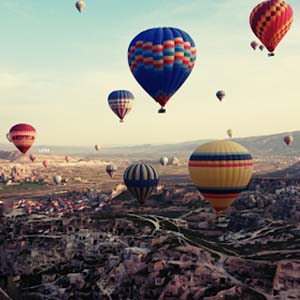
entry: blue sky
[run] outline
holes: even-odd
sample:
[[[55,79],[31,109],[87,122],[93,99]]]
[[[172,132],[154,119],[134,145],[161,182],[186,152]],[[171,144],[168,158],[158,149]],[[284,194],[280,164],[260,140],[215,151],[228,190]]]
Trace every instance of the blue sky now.
[[[254,0],[162,0],[158,1],[114,0],[109,1],[95,0],[86,0],[87,8],[81,16],[75,8],[73,0],[0,0],[1,45],[0,84],[1,101],[0,122],[0,134],[5,140],[5,134],[14,123],[25,122],[32,124],[38,131],[37,144],[65,145],[162,143],[212,138],[225,138],[227,128],[232,128],[236,136],[261,135],[300,129],[299,122],[300,100],[299,93],[300,47],[299,0],[289,1],[294,10],[294,22],[290,31],[277,49],[275,58],[268,58],[266,53],[254,52],[248,45],[254,37],[248,22],[250,11],[260,1]],[[145,93],[132,76],[127,64],[127,47],[133,37],[143,30],[158,26],[169,26],[181,28],[189,33],[195,41],[197,49],[197,59],[195,67],[187,81],[167,105],[167,115],[156,114],[159,106]],[[118,120],[107,105],[107,96],[113,89],[130,89],[136,97],[135,106],[122,125]],[[215,92],[222,88],[228,93],[222,104],[215,99]]]

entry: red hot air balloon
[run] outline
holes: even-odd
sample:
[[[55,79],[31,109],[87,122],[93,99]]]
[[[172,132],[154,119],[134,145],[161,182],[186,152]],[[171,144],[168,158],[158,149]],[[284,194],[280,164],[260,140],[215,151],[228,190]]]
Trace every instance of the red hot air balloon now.
[[[29,157],[32,162],[33,162],[37,159],[36,158],[32,153]]]
[[[284,141],[288,147],[289,146],[293,143],[293,136],[289,135],[288,135],[284,137]]]
[[[269,52],[269,56],[273,56],[275,54],[273,52],[288,31],[293,21],[293,11],[290,5],[286,2],[282,0],[267,0],[257,5],[253,10],[250,16],[250,25],[254,33],[263,44],[267,48]]]
[[[48,161],[46,160],[44,160],[42,164],[43,164],[44,168],[48,168]]]
[[[259,45],[260,44],[256,41],[252,41],[250,45],[254,51],[255,50],[256,50]]]
[[[26,154],[26,153],[30,148],[34,142],[36,136],[36,132],[35,128],[28,124],[18,124],[16,125],[15,125],[11,128],[9,133],[9,137],[11,140],[21,153]]]

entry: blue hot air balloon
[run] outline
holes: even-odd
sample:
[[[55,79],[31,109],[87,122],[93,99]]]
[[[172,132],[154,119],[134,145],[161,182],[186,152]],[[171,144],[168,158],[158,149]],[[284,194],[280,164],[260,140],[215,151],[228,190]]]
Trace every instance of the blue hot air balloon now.
[[[124,119],[127,114],[131,111],[134,98],[133,94],[129,91],[125,90],[118,90],[110,93],[108,97],[108,102],[110,107],[115,114],[119,117],[121,123]]]
[[[140,163],[130,165],[125,171],[124,174],[124,182],[128,189],[131,193],[140,203],[140,204],[144,204],[145,200],[150,196],[154,189],[158,185],[159,179],[156,170],[151,165]]]
[[[166,112],[164,107],[169,100],[183,84],[190,74],[194,66],[196,58],[196,51],[195,44],[191,37],[185,32],[176,28],[155,28],[144,31],[137,35],[131,42],[128,49],[128,60],[130,68],[135,78],[147,93],[157,102],[161,105],[160,113]]]

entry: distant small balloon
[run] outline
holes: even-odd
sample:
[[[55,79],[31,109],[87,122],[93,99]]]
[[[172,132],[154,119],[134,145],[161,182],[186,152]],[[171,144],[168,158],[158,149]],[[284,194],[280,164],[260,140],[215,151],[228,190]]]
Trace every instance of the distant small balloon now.
[[[109,164],[106,168],[106,171],[109,176],[113,178],[115,173],[117,172],[117,166],[115,165],[110,164],[110,166]]]
[[[260,44],[256,41],[252,41],[251,44],[250,44],[253,50],[256,50],[259,45]]]
[[[100,150],[100,146],[99,145],[95,145],[94,147],[97,152]]]
[[[216,96],[221,102],[225,96],[225,92],[223,90],[219,90],[216,94]]]
[[[160,160],[160,164],[165,167],[165,165],[166,167],[169,161],[167,157],[165,156],[163,157],[161,157]]]
[[[43,164],[44,168],[48,168],[48,162],[49,161],[45,160],[41,163]]]
[[[54,176],[53,177],[54,184],[55,182],[58,186],[62,181],[62,177],[58,175]]]
[[[37,159],[36,158],[32,153],[29,157],[32,162],[33,162]]]
[[[70,159],[69,156],[65,156],[65,161],[68,162],[69,162]]]
[[[293,140],[293,136],[289,135],[288,135],[284,137],[284,141],[288,147],[289,146],[293,143],[294,138]]]
[[[171,165],[176,166],[180,165],[179,164],[179,159],[176,157],[174,156],[170,158],[170,161]]]
[[[228,138],[232,138],[233,134],[233,133],[232,129],[228,129],[227,131],[227,135],[230,137]]]
[[[86,7],[86,6],[85,2],[81,0],[82,1],[77,1],[75,5],[77,9],[80,13],[82,13]]]
[[[264,46],[262,45],[259,46],[260,51],[263,51],[264,50]]]

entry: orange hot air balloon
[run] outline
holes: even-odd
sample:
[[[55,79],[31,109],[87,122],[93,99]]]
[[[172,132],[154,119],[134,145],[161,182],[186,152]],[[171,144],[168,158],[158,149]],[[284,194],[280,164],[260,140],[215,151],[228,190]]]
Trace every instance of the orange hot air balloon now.
[[[48,168],[48,161],[46,160],[44,160],[42,164],[43,164],[44,168]]]
[[[36,135],[36,131],[34,127],[28,124],[17,124],[12,127],[9,132],[9,139],[13,142],[16,147],[22,154],[26,154],[26,153],[31,147],[35,140]]]
[[[29,157],[32,162],[33,162],[37,159],[36,158],[32,153]]]
[[[293,143],[293,136],[289,135],[288,135],[284,137],[284,141],[288,147],[289,146]]]
[[[100,150],[100,146],[99,145],[95,145],[94,147],[97,152]]]
[[[255,7],[251,13],[250,18],[250,25],[254,33],[257,37],[268,50],[270,52],[268,56],[273,56],[276,48],[288,31],[293,21],[293,11],[290,5],[286,2],[282,0],[268,0],[259,4]]]

